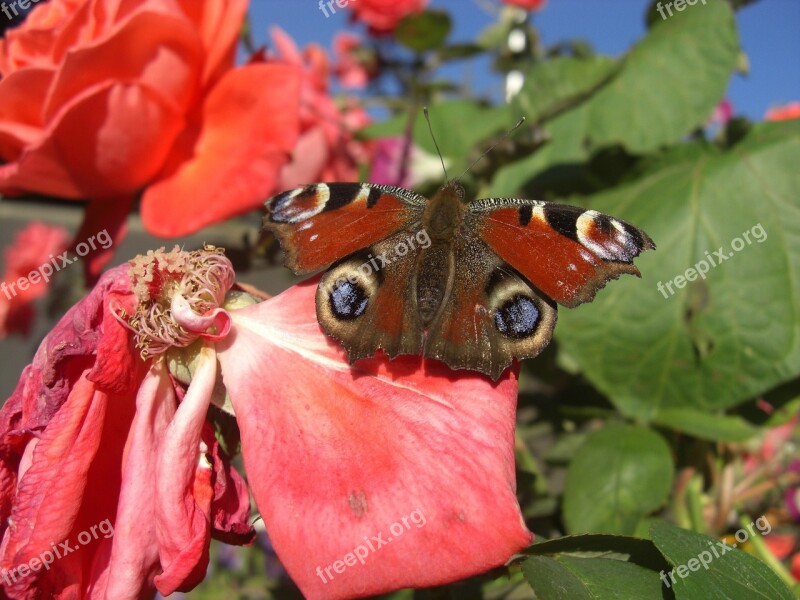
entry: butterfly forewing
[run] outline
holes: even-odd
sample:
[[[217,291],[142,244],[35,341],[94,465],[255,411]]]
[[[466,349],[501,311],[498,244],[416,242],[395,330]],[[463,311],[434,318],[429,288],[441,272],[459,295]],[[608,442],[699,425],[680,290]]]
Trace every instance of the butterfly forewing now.
[[[593,299],[597,291],[609,281],[624,273],[639,275],[639,271],[633,264],[633,259],[645,250],[656,248],[651,239],[641,230],[616,218],[594,211],[566,205],[521,199],[502,199],[493,198],[474,201],[470,205],[470,220],[475,232],[493,251],[517,270],[543,293],[564,306],[573,307]]]
[[[267,213],[264,219],[264,228],[274,234],[279,241],[286,255],[286,265],[297,274],[315,272],[351,254],[379,242],[400,229],[408,227],[418,220],[425,206],[426,199],[403,188],[357,183],[318,183],[294,189],[272,197],[266,203]]]

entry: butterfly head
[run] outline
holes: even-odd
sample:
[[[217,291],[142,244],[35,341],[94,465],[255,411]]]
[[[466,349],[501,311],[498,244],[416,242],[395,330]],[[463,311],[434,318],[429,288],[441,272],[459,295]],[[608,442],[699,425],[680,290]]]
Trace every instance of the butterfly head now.
[[[438,195],[455,197],[461,202],[465,202],[466,192],[464,186],[458,179],[453,179],[445,182],[438,190]]]

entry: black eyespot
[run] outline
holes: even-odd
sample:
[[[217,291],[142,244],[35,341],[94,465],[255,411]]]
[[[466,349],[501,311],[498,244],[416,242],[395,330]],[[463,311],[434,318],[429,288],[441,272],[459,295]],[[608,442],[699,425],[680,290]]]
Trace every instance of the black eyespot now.
[[[349,281],[338,282],[331,292],[329,297],[330,307],[333,315],[342,320],[352,320],[357,318],[364,313],[368,305],[369,299],[364,289],[357,283],[352,283]]]
[[[497,309],[494,314],[495,324],[499,332],[509,338],[518,339],[529,337],[535,333],[540,319],[540,312],[533,301],[527,297],[519,294],[514,296]]]

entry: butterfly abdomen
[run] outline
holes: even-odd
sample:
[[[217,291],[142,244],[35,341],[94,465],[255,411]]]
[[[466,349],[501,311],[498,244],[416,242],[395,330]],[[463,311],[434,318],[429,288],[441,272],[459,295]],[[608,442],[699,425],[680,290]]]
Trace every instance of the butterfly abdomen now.
[[[452,283],[455,267],[453,256],[452,242],[440,240],[431,244],[431,246],[423,250],[417,258],[414,286],[416,297],[418,313],[423,326],[427,327],[434,319],[452,287]]]

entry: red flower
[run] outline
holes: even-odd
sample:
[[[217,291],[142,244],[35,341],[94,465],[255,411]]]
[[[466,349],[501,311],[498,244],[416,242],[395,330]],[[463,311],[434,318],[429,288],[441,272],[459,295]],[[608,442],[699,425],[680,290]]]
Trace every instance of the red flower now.
[[[353,18],[366,24],[373,33],[383,34],[393,31],[401,20],[410,14],[423,11],[429,0],[358,0],[352,2],[347,6],[353,10]]]
[[[134,261],[133,287],[122,268],[112,270],[86,299],[70,311],[47,339],[0,415],[0,518],[3,524],[0,567],[17,572],[49,549],[52,540],[74,542],[101,521],[108,536],[91,540],[42,569],[4,584],[8,597],[138,598],[157,589],[163,594],[192,588],[205,574],[211,533],[237,543],[250,540],[246,490],[215,444],[207,423],[209,403],[221,404],[226,393],[215,385],[219,359],[224,384],[238,420],[246,470],[273,546],[287,569],[309,598],[345,598],[446,583],[499,566],[530,542],[515,496],[513,436],[517,385],[511,370],[498,383],[467,373],[457,375],[442,364],[408,357],[391,361],[379,357],[348,366],[342,349],[322,333],[316,320],[314,280],[258,305],[239,293],[225,295],[233,280],[230,265],[217,251],[154,253]],[[143,363],[130,349],[128,327],[133,329]],[[186,389],[174,380],[190,381]]]
[[[58,257],[67,247],[67,231],[60,227],[52,226],[39,222],[33,222],[18,232],[13,242],[4,252],[5,270],[0,287],[0,339],[11,333],[28,334],[34,315],[32,302],[45,294],[49,279],[60,265]]]
[[[544,7],[546,0],[501,0],[504,4],[514,6],[530,11],[540,10]]]
[[[0,168],[0,192],[8,194],[38,193],[73,199],[91,199],[90,211],[118,219],[128,211],[133,197],[143,190],[142,215],[147,230],[158,235],[178,236],[254,208],[277,187],[278,174],[295,143],[297,132],[297,82],[295,70],[278,65],[255,64],[233,69],[235,44],[246,10],[247,0],[221,0],[213,2],[174,2],[143,0],[122,3],[112,0],[53,0],[38,4],[20,27],[9,30],[0,42],[0,107],[0,157],[7,163]]]
[[[768,110],[764,118],[769,121],[777,121],[795,119],[800,118],[800,102],[793,102],[779,107],[775,107]]]
[[[270,31],[277,52],[271,61],[289,64],[301,72],[300,115],[300,138],[294,150],[292,161],[281,170],[279,189],[286,189],[317,181],[351,181],[358,178],[358,164],[367,160],[368,148],[364,143],[355,139],[354,132],[367,124],[369,119],[365,111],[357,106],[339,108],[329,93],[331,71],[328,58],[323,48],[313,43],[301,53],[292,39],[281,28],[275,27]]]

